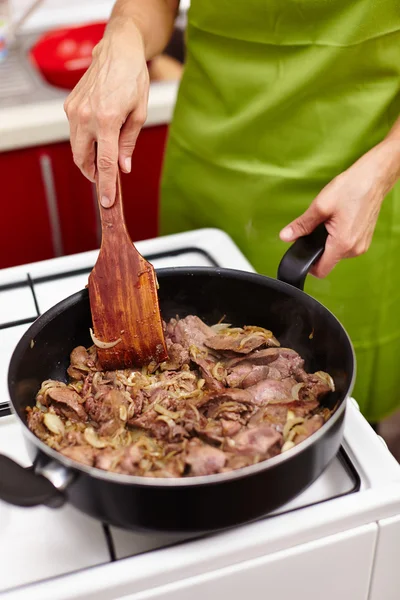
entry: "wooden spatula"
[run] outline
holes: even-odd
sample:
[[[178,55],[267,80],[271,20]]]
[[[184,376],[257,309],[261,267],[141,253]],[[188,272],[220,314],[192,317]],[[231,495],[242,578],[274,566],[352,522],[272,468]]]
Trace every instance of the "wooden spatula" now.
[[[120,178],[118,172],[115,204],[110,208],[103,208],[99,201],[102,229],[102,239],[100,252],[96,263],[89,277],[89,294],[95,341],[101,366],[105,370],[113,370],[145,365],[153,361],[157,363],[166,360],[167,354],[158,300],[156,275],[153,266],[142,257],[133,244],[126,226],[123,209]]]

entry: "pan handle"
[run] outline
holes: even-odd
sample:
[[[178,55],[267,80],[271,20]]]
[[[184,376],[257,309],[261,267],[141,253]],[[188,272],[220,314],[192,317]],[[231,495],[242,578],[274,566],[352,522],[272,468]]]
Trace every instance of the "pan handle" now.
[[[323,254],[328,233],[324,224],[321,224],[309,235],[297,239],[287,251],[280,262],[278,269],[278,280],[289,284],[303,291],[306,277],[311,267]]]
[[[71,473],[61,465],[54,462],[48,462],[45,466],[38,463],[33,466],[25,468],[7,456],[0,454],[0,499],[10,504],[25,507],[32,507],[41,505],[45,505],[54,508],[61,507],[66,501],[66,496],[63,491],[71,480]]]

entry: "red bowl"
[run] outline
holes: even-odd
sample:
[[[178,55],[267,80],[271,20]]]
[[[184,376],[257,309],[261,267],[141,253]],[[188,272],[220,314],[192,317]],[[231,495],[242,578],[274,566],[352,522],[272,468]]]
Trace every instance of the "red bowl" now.
[[[32,48],[29,53],[30,59],[48,83],[58,87],[70,90],[74,88],[91,63],[93,49],[102,38],[106,27],[106,22],[100,22],[82,26],[54,30],[43,35]]]

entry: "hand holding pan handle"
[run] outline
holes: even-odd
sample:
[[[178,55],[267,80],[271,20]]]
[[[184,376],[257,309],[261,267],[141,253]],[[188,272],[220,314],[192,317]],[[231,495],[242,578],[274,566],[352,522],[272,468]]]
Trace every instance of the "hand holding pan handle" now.
[[[280,262],[278,269],[278,280],[289,284],[303,291],[306,277],[313,264],[320,258],[324,251],[326,241],[328,234],[324,224],[321,224],[309,235],[297,239],[287,251]]]
[[[24,507],[30,507],[44,505],[54,508],[62,507],[66,500],[66,496],[63,491],[71,481],[72,473],[60,465],[55,462],[48,462],[45,466],[38,463],[31,467],[24,468],[12,459],[0,453],[0,499],[11,504]]]

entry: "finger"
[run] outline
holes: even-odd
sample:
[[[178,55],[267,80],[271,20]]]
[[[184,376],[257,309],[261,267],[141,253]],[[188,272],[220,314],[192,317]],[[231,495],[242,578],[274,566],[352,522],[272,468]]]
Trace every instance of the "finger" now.
[[[90,181],[95,182],[96,165],[95,162],[96,158],[95,149],[95,141],[90,133],[81,128],[77,128],[74,138],[73,143],[71,142],[73,153],[74,161],[81,171]]]
[[[111,207],[115,201],[116,189],[116,182],[118,163],[118,131],[108,131],[106,135],[99,137],[97,144],[97,164],[98,184],[100,199],[102,206],[106,208]]]
[[[280,233],[280,240],[287,242],[292,242],[301,237],[310,234],[319,225],[326,220],[326,216],[321,213],[317,207],[316,203],[313,202],[305,212],[283,229]]]
[[[139,107],[129,115],[121,130],[119,141],[119,163],[122,170],[128,174],[131,170],[131,157],[136,144],[139,133],[145,122],[147,117],[146,110],[146,105]]]
[[[327,239],[324,252],[318,262],[314,265],[310,271],[310,273],[316,277],[321,278],[325,278],[333,269],[340,261],[341,259],[345,257],[344,253],[340,249],[334,239],[329,235]]]

